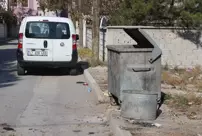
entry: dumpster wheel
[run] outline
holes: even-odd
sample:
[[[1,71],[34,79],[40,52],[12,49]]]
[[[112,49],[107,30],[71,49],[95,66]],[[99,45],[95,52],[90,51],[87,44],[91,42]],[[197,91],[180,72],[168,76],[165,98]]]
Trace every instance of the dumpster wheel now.
[[[117,106],[117,104],[113,97],[110,97],[110,104],[113,106]]]
[[[118,98],[111,94],[110,97],[110,103],[112,106],[116,106],[121,104],[121,102],[122,101],[118,100]]]

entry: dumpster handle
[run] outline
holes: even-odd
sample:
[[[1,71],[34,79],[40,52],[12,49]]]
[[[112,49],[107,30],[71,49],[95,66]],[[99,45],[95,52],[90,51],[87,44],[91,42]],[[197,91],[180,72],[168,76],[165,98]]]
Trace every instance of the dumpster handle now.
[[[128,65],[127,68],[128,71],[133,72],[144,72],[151,71],[152,70],[151,66],[147,65],[138,65],[136,66],[132,65]]]

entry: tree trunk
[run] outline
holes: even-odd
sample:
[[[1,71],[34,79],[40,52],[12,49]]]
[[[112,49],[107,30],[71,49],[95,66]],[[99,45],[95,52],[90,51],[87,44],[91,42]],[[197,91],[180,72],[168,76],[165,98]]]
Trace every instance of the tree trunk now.
[[[7,0],[7,10],[10,11],[10,0]]]
[[[45,15],[42,16],[45,16],[46,12],[47,11],[43,10],[43,14]]]
[[[93,60],[97,62],[99,62],[99,0],[93,0],[93,15],[92,30],[92,38],[93,40],[92,44],[93,56]]]
[[[79,45],[82,46],[83,46],[83,17],[82,4],[82,0],[79,0],[78,7],[79,5]]]
[[[75,8],[73,4],[74,4],[74,0],[71,0],[70,10],[69,11],[71,20],[73,21],[74,26],[76,26],[76,22],[75,18],[73,14],[75,12]]]
[[[59,11],[55,10],[56,15],[58,18],[58,12]]]
[[[168,12],[169,16],[169,25],[172,25],[173,17],[173,9],[175,2],[175,0],[172,0],[170,4],[170,7]]]

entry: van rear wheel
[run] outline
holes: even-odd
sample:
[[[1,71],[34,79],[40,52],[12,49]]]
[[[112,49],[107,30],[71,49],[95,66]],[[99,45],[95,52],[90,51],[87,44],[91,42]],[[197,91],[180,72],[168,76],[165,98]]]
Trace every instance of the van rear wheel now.
[[[25,69],[20,66],[18,62],[17,67],[17,74],[20,75],[25,75]]]
[[[69,70],[69,74],[75,76],[73,75],[77,75],[77,70],[78,69],[74,68]]]

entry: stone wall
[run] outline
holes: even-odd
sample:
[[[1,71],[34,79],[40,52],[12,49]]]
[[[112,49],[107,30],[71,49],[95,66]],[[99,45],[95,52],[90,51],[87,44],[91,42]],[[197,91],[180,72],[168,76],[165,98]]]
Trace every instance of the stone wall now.
[[[201,32],[199,31],[184,31],[183,29],[177,28],[163,28],[147,27],[143,27],[142,25],[141,29],[145,30],[150,37],[157,43],[161,49],[163,54],[162,55],[162,65],[166,65],[166,64],[173,67],[177,66],[180,67],[192,67],[196,65],[202,65],[202,48],[201,50],[202,43],[202,39]],[[130,44],[136,44],[136,42],[126,34],[123,30],[124,29],[116,28],[110,28],[109,26],[106,36],[106,45],[110,45],[113,44],[117,45]]]

